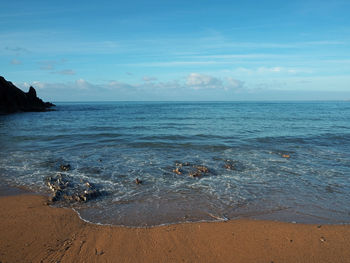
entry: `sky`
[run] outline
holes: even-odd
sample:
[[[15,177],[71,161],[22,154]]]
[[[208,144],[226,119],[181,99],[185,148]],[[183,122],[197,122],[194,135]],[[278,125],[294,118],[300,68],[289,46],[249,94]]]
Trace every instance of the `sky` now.
[[[35,87],[40,98],[52,101],[184,101],[299,100],[350,100],[350,0],[308,0],[282,1],[278,0],[212,1],[203,0],[197,1],[153,1],[103,1],[20,1],[0,0],[0,74],[25,91],[31,85]]]

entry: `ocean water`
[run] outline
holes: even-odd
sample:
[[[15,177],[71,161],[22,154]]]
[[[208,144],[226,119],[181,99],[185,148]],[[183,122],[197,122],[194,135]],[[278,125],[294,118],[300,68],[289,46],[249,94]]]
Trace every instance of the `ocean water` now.
[[[96,223],[132,226],[150,226],[182,222],[225,220],[246,217],[251,218],[301,222],[306,223],[350,223],[350,102],[160,102],[109,102],[105,103],[57,103],[56,111],[13,114],[0,117],[0,185],[24,186],[40,193],[50,193],[43,178],[59,173],[60,164],[70,164],[72,169],[64,173],[76,180],[89,181],[107,194],[89,202],[71,205],[83,219]],[[173,172],[176,162],[207,166],[210,172],[199,178],[193,178],[185,174],[180,175]],[[227,162],[233,164],[234,170],[224,167]],[[135,184],[136,177],[144,182],[140,185]]]

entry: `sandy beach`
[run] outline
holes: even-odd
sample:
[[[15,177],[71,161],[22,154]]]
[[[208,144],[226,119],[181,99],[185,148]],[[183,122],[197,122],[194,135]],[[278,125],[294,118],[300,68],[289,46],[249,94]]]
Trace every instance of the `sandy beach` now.
[[[47,205],[47,198],[43,196],[27,194],[0,197],[0,262],[150,262],[294,262],[350,262],[350,225],[309,225],[244,219],[213,223],[192,223],[172,225],[149,228],[132,228],[95,225],[82,221],[75,212],[69,209],[53,208]]]

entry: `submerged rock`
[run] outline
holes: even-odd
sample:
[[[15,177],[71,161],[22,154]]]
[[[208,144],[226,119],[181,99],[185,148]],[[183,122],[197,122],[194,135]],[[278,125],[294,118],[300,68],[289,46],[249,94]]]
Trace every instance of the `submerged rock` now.
[[[178,167],[174,169],[173,172],[179,175],[183,174],[182,173],[182,170]]]
[[[194,178],[202,177],[202,176],[207,174],[210,173],[209,168],[203,165],[200,165],[192,164],[188,162],[183,163],[178,161],[176,162],[175,163],[176,168],[172,170],[172,172],[177,174],[180,175],[184,174]]]
[[[176,161],[175,164],[175,166],[180,167],[187,166],[185,167],[190,166],[191,166],[191,163],[187,162],[181,163],[183,162]]]
[[[4,77],[0,76],[0,114],[5,114],[17,112],[43,111],[48,111],[51,107],[56,106],[49,102],[44,102],[39,98],[38,98],[35,90],[32,86],[27,93],[23,92],[22,90],[18,88],[11,82],[7,81]]]
[[[200,177],[201,177],[206,174],[209,173],[209,168],[205,166],[199,165],[195,165],[192,167],[196,169],[195,170],[190,171],[188,175],[191,177],[195,178]]]
[[[60,165],[60,169],[63,171],[69,171],[71,168],[70,164],[66,164],[68,165]]]
[[[202,166],[194,166],[199,172],[204,173],[208,173],[209,171],[208,167]]]
[[[140,184],[142,184],[142,181],[137,178],[135,179],[135,183],[139,185]]]
[[[240,161],[236,160],[232,160],[229,159],[225,160],[225,162],[223,166],[225,169],[235,171],[240,172],[244,171],[247,167]]]
[[[226,160],[224,165],[224,169],[225,168],[229,170],[235,170],[236,168],[236,167],[235,163],[231,160]]]
[[[192,171],[188,173],[189,176],[194,178],[199,177],[203,176],[202,175],[202,173],[201,172],[197,170],[198,171]]]

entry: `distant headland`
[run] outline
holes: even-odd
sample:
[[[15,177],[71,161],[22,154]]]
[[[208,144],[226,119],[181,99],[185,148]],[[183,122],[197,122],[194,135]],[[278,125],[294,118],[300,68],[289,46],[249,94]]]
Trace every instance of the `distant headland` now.
[[[4,77],[0,76],[0,114],[6,114],[18,112],[46,111],[51,110],[51,107],[56,106],[49,102],[43,102],[43,100],[37,97],[36,90],[31,86],[28,92],[24,92],[20,89],[15,86],[12,82],[6,80]]]

